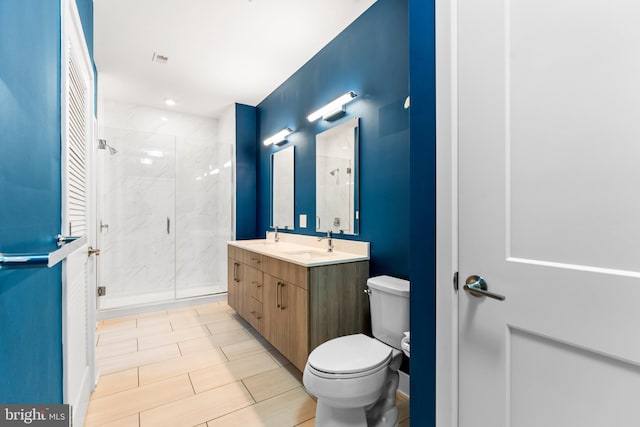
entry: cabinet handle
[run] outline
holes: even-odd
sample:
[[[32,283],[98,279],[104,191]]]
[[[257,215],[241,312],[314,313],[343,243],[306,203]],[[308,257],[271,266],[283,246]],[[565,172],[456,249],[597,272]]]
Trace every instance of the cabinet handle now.
[[[240,281],[239,276],[239,270],[240,264],[236,262],[234,264],[234,280],[235,282],[239,282]]]
[[[281,283],[280,294],[281,292],[280,299],[281,303],[280,304],[280,309],[283,310],[286,308],[284,304],[284,298],[283,300],[284,295],[284,291],[285,283]]]
[[[277,308],[281,308],[280,299],[280,288],[282,284],[281,282],[277,282],[276,298]]]

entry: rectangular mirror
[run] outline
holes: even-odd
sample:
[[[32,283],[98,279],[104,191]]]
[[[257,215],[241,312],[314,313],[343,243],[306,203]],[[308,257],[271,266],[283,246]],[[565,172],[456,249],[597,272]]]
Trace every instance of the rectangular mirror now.
[[[359,118],[354,118],[335,127],[316,135],[316,231],[323,232],[331,231],[335,233],[348,234],[359,234],[358,167]]]
[[[294,146],[291,146],[272,154],[271,161],[271,185],[272,205],[271,226],[281,229],[294,229]]]

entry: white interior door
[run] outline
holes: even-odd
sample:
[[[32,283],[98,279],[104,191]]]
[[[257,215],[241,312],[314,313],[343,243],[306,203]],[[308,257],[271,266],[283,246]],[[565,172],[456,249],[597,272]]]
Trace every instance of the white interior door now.
[[[91,256],[90,248],[95,245],[95,208],[94,149],[93,136],[95,127],[93,115],[94,101],[94,80],[92,67],[74,0],[61,1],[63,26],[62,39],[62,179],[62,227],[61,234],[76,237],[84,242],[65,258],[62,267],[63,400],[72,406],[73,425],[83,425],[89,398],[95,384],[94,339],[95,329],[95,256]]]
[[[465,427],[640,426],[640,340],[636,331],[640,318],[640,208],[638,163],[640,159],[640,35],[640,3],[635,0],[459,0],[458,7],[459,233],[459,425]],[[506,296],[504,301],[470,295],[461,289],[467,276],[483,275],[489,291]]]

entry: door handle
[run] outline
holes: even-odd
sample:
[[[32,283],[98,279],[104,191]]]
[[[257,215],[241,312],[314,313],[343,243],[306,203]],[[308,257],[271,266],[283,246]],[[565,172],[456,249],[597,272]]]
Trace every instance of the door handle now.
[[[495,293],[487,291],[488,287],[485,279],[480,276],[472,275],[467,278],[464,286],[464,290],[468,293],[475,297],[480,297],[485,296],[496,300],[503,301],[505,300],[505,296]]]
[[[94,248],[91,246],[89,246],[88,249],[88,256],[94,255],[100,255],[100,249],[98,248]]]

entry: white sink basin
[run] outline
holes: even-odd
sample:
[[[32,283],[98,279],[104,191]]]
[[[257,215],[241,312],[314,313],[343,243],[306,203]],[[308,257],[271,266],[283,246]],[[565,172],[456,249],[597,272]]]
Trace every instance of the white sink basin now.
[[[245,243],[251,246],[267,246],[265,247],[273,246],[277,245],[277,242],[271,241],[255,241],[251,242],[247,242]]]
[[[286,255],[304,259],[309,259],[326,258],[332,254],[329,252],[317,250],[300,250],[298,251],[282,252]]]

